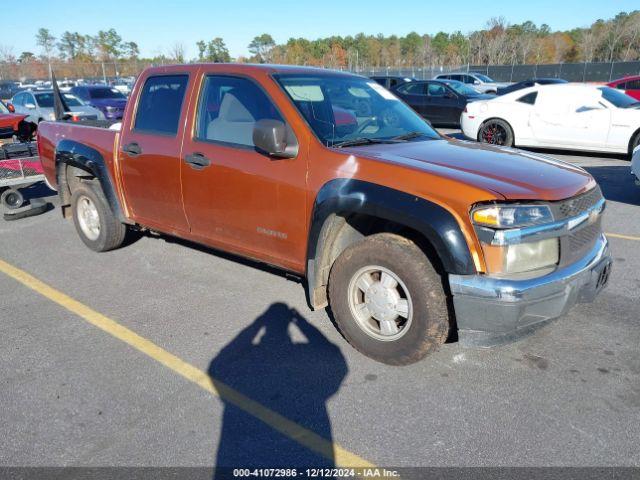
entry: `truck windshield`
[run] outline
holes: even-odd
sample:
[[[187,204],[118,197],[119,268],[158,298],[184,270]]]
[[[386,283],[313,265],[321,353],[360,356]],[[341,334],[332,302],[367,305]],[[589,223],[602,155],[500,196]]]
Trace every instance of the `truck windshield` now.
[[[440,138],[430,125],[394,95],[372,80],[353,76],[337,75],[286,74],[275,77],[322,143],[328,146],[337,146],[360,143],[365,144],[399,141],[416,141]]]

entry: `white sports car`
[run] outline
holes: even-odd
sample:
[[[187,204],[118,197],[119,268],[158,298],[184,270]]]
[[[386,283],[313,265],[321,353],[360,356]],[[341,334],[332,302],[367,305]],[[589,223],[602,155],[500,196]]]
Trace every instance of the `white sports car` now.
[[[609,87],[575,84],[557,84],[553,85],[540,85],[520,90],[489,100],[469,103],[461,115],[461,127],[465,136],[481,142],[507,146],[535,147],[631,154],[640,143],[640,102],[618,90]]]

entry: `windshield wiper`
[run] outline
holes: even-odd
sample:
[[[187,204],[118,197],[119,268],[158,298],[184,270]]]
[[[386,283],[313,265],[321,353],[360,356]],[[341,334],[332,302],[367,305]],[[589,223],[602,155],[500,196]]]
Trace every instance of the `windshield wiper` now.
[[[338,142],[332,144],[332,147],[339,148],[351,146],[356,146],[374,144],[397,143],[396,140],[389,139],[385,139],[366,137],[360,137],[358,138],[350,139]]]
[[[404,141],[420,137],[426,135],[422,132],[417,131],[413,131],[405,134],[399,135],[391,138],[391,140],[398,141]]]

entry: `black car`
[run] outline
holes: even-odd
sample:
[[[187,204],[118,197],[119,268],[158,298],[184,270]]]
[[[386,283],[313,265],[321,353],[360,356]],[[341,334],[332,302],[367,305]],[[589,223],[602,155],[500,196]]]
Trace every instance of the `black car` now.
[[[454,80],[429,80],[425,81],[417,81],[403,84],[393,89],[394,93],[403,100],[418,113],[434,125],[445,126],[459,126],[461,114],[468,102],[484,99],[493,99],[495,95],[482,94],[461,82]]]
[[[373,76],[369,77],[376,82],[389,90],[391,90],[405,83],[415,81],[415,79],[410,77],[392,76]]]
[[[497,95],[503,95],[511,92],[530,87],[537,85],[560,84],[564,83],[568,83],[568,81],[560,78],[532,78],[530,79],[515,83],[505,87],[499,87],[497,91]]]

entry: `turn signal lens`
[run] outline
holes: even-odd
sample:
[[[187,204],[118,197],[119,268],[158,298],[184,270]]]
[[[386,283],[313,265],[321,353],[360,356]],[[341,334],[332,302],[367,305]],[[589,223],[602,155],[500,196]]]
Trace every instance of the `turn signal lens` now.
[[[496,228],[516,228],[553,222],[553,216],[549,207],[545,205],[492,205],[478,207],[473,210],[471,214],[473,222],[477,225],[486,226]]]

